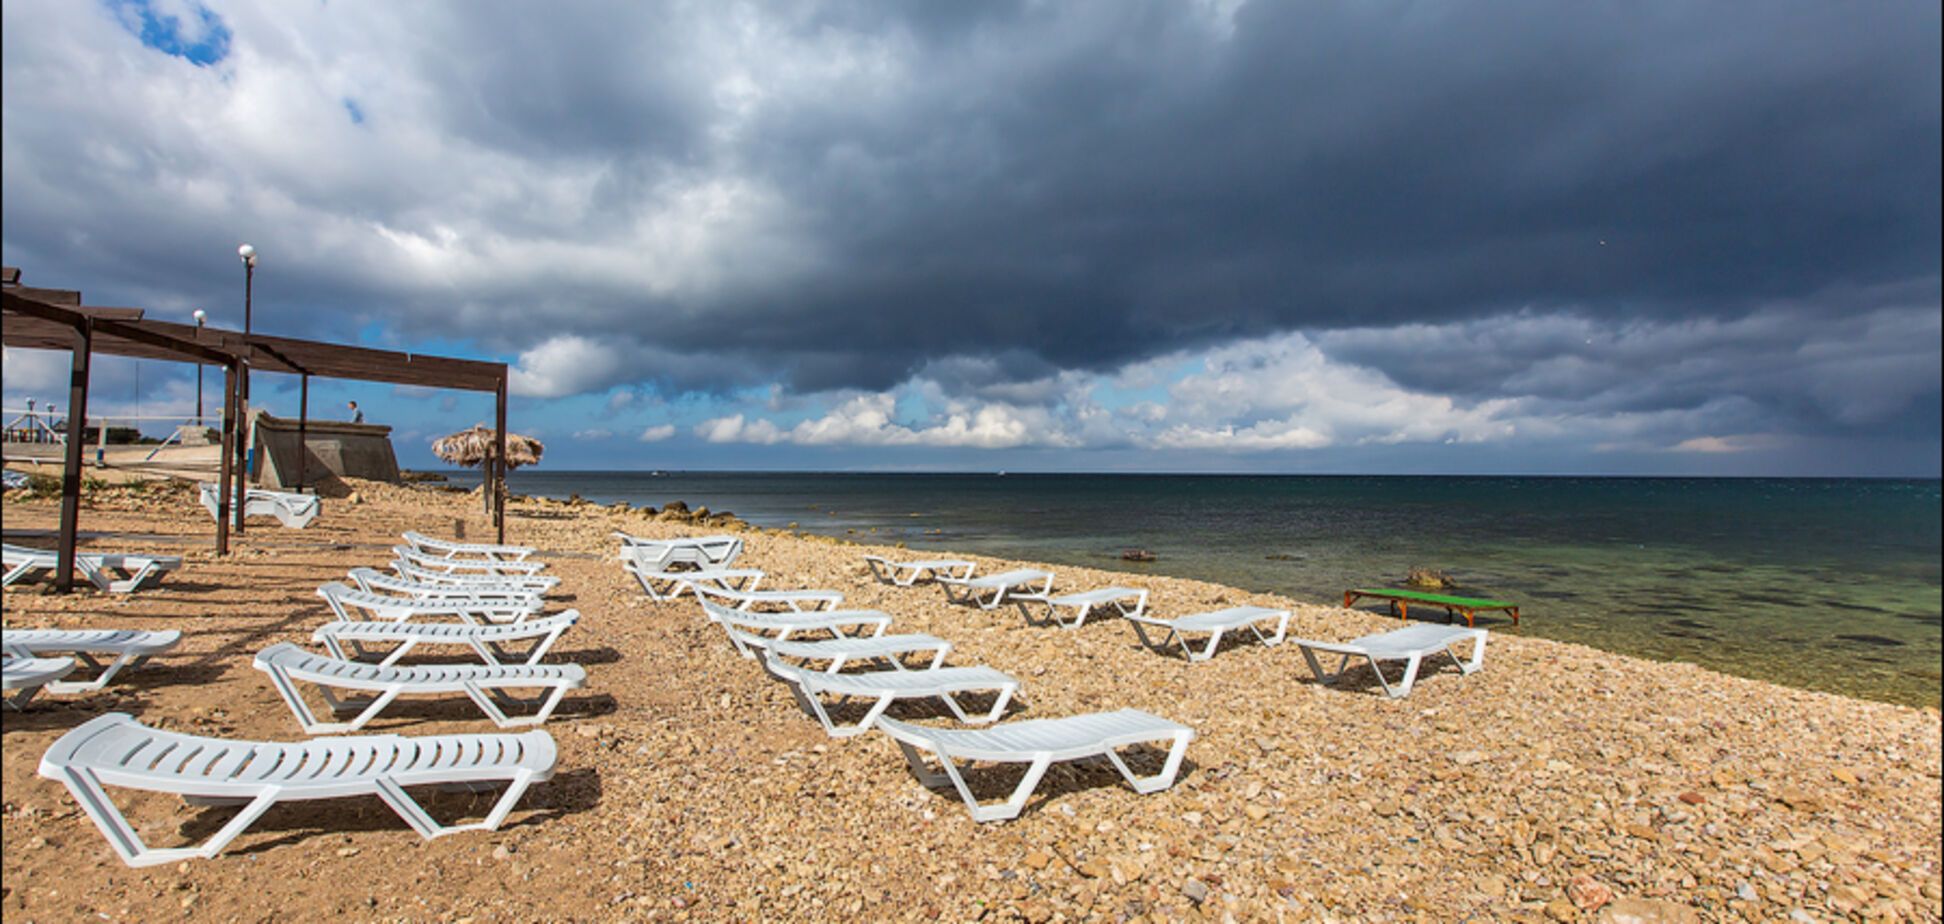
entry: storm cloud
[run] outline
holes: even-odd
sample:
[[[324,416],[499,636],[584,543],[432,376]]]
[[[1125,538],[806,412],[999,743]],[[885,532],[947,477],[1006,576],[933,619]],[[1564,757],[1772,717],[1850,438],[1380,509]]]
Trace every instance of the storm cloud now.
[[[681,429],[699,442],[903,447],[1291,451],[1364,443],[1527,440],[1725,453],[1842,437],[1915,441],[1917,468],[1936,467],[1940,291],[1940,14],[1936,5],[1694,4],[1124,2],[653,4],[339,4],[301,7],[178,3],[8,3],[4,9],[4,251],[37,284],[82,286],[96,303],[235,313],[238,240],[260,247],[258,321],[279,332],[447,348],[514,361],[516,391],[539,401],[609,393],[610,410],[646,394],[714,396]],[[647,416],[576,432],[675,432]],[[1244,385],[1306,393],[1243,400]]]

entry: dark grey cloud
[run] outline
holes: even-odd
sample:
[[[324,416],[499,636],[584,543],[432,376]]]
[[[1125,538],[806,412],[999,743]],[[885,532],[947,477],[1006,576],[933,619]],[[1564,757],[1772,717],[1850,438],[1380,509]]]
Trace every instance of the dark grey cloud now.
[[[547,394],[647,383],[664,392],[738,389],[780,380],[793,392],[888,388],[918,376],[953,394],[1023,404],[1058,400],[1061,370],[1108,372],[1148,358],[1301,329],[1334,358],[1379,369],[1401,385],[1473,401],[1524,397],[1581,413],[1651,413],[1740,396],[1751,426],[1799,432],[1935,432],[1935,344],[1914,339],[1940,302],[1940,14],[1936,5],[1636,4],[955,3],[336,7],[307,21],[248,7],[225,11],[235,54],[209,69],[136,61],[100,11],[8,5],[5,250],[40,283],[80,280],[111,297],[172,311],[238,309],[234,243],[248,237],[267,254],[258,302],[276,330],[339,336],[349,327],[510,355],[532,350]],[[1623,347],[1565,340],[1577,323],[1609,336],[1632,322],[1657,333]],[[127,91],[148,81],[187,88],[175,109]],[[1417,328],[1460,340],[1418,343]]]

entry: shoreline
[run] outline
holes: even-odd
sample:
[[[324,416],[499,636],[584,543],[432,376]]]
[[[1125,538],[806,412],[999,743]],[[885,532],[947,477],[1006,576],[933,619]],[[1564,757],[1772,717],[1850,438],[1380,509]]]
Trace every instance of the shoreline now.
[[[82,530],[179,537],[186,565],[156,591],[118,598],[8,590],[6,624],[184,629],[185,650],[94,695],[44,698],[6,720],[5,911],[39,917],[261,917],[270,911],[386,917],[730,919],[760,917],[1172,919],[1461,916],[1593,921],[1636,906],[1700,919],[1845,916],[1873,911],[1939,919],[1939,711],[1810,691],[1546,639],[1495,632],[1483,672],[1429,672],[1406,700],[1382,700],[1372,685],[1315,686],[1295,649],[1239,644],[1196,666],[1136,647],[1129,627],[1103,618],[1075,631],[1026,627],[1016,613],[946,606],[935,587],[891,588],[868,581],[860,555],[897,549],[751,528],[746,563],[770,572],[764,587],[834,587],[849,606],[890,612],[896,631],[933,633],[957,643],[949,664],[991,664],[1026,682],[1019,720],[1132,706],[1195,726],[1187,770],[1174,788],[1143,797],[1090,770],[1057,772],[1018,821],[974,826],[957,800],[918,786],[882,735],[829,740],[760,669],[738,657],[687,601],[650,603],[615,563],[609,529],[661,536],[716,531],[599,506],[527,499],[509,503],[508,540],[570,554],[541,554],[584,619],[549,659],[586,663],[590,685],[545,726],[562,751],[555,780],[534,787],[503,830],[422,842],[380,807],[320,802],[275,811],[218,859],[138,871],[124,869],[63,789],[33,774],[40,751],[66,728],[111,708],[190,732],[278,741],[301,736],[248,657],[277,640],[304,643],[324,614],[313,588],[363,563],[405,528],[481,541],[491,535],[472,495],[359,483],[357,500],[327,499],[325,518],[301,533],[253,523],[228,560],[208,555],[208,515],[162,496],[89,499]],[[1292,635],[1338,639],[1397,626],[1393,619],[1197,581],[1055,565],[1062,590],[1126,582],[1149,588],[1162,616],[1252,602],[1293,608]],[[463,704],[440,699],[405,707],[368,730],[412,735],[492,729]],[[153,801],[142,836],[169,845],[205,833],[226,814]],[[53,504],[7,501],[9,530],[51,525]],[[340,880],[350,867],[369,883],[373,904]],[[968,554],[989,570],[1031,564]]]

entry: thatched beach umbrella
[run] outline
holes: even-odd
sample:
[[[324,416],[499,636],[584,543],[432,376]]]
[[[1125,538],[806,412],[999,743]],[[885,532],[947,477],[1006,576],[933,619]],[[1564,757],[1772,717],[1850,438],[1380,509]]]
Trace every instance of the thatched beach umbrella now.
[[[497,443],[497,432],[480,423],[471,428],[448,435],[432,442],[431,448],[435,455],[448,463],[470,468],[486,466],[493,461]],[[545,449],[540,441],[526,436],[509,432],[506,436],[507,467],[510,469],[537,463]],[[482,481],[482,492],[488,513],[492,510],[492,494],[484,490]]]

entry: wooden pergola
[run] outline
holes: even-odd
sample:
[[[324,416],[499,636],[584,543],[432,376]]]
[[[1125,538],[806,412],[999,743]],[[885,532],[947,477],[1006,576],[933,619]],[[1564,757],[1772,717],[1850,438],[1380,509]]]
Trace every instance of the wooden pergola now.
[[[70,351],[72,355],[68,419],[55,588],[62,593],[72,588],[83,449],[79,428],[85,424],[92,354],[220,365],[225,371],[224,410],[218,483],[222,486],[217,522],[216,553],[227,554],[231,527],[240,535],[244,530],[244,501],[248,483],[246,438],[242,430],[248,376],[253,370],[300,375],[299,487],[303,481],[310,376],[494,393],[496,400],[497,452],[486,473],[499,541],[505,542],[504,492],[508,370],[505,364],[390,351],[148,319],[142,309],[83,305],[79,291],[22,287],[20,269],[0,268],[0,336],[6,347]]]

